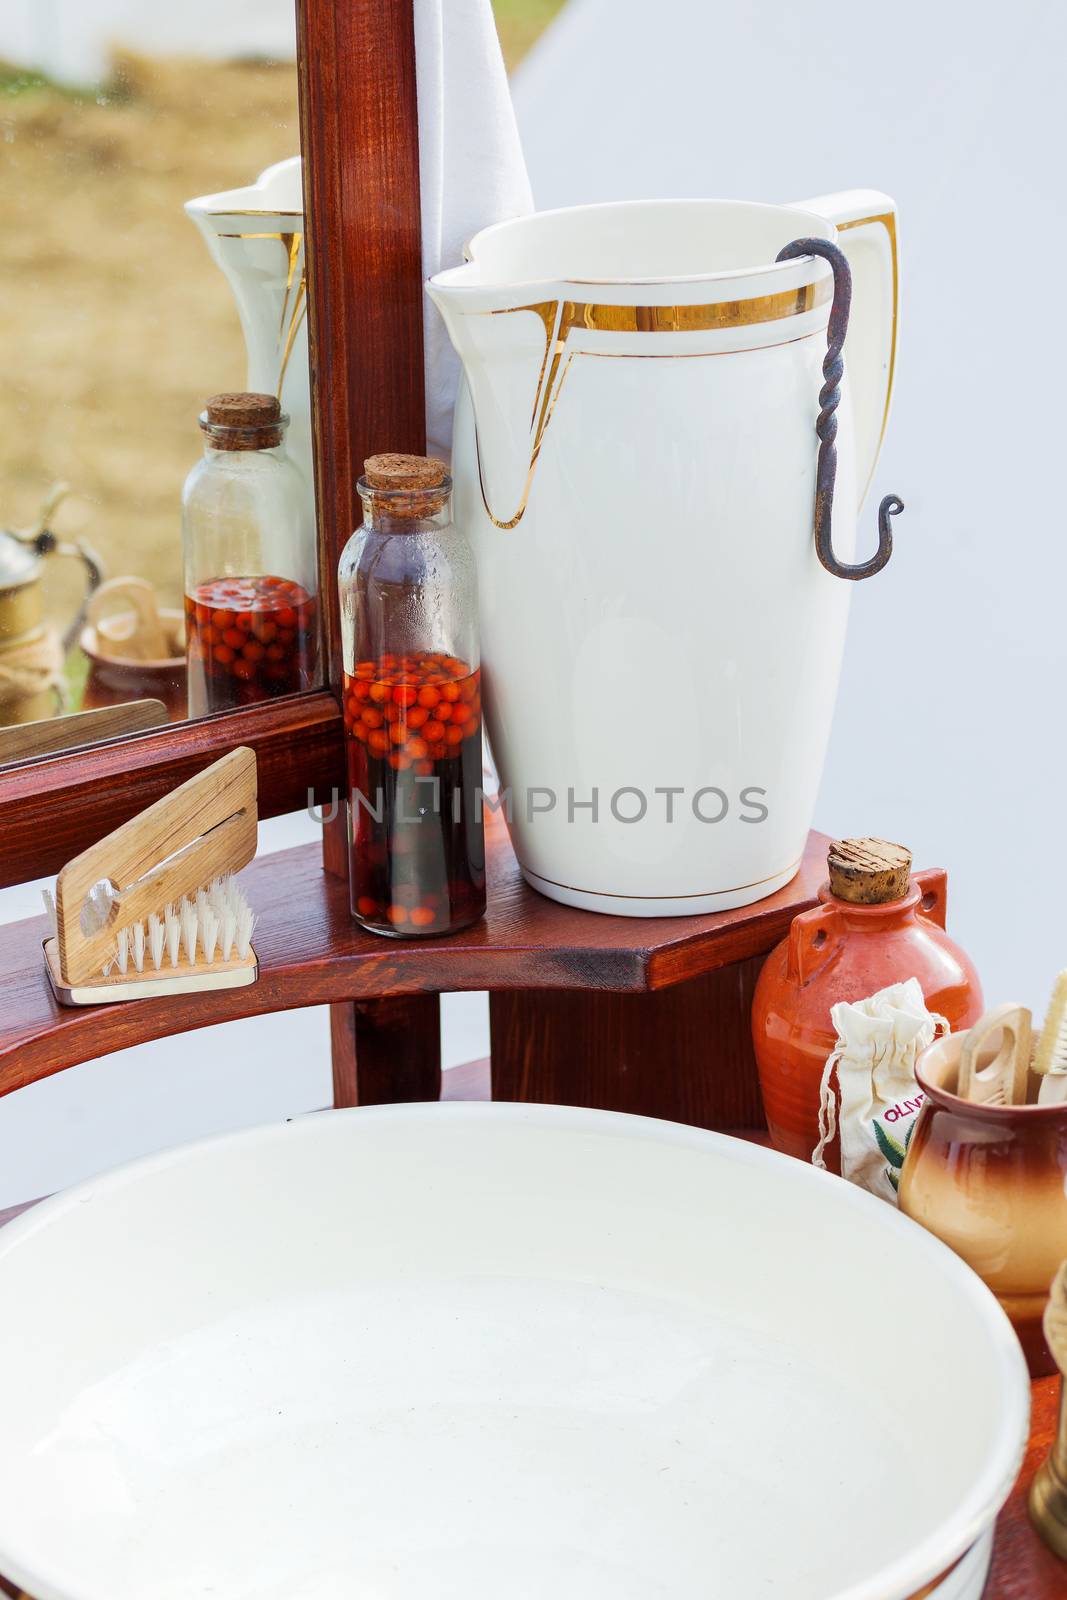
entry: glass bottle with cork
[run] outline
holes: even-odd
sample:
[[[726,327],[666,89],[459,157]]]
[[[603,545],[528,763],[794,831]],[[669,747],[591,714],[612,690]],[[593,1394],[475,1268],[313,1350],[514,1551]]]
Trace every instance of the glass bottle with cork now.
[[[482,753],[476,574],[471,546],[451,518],[451,479],[443,463],[427,457],[385,454],[368,458],[359,487],[365,519],[344,550],[339,569],[344,677],[343,689],[348,775],[351,904],[353,915],[370,931],[401,938],[453,932],[481,918],[486,904],[481,781]]]
[[[275,396],[256,393],[229,393],[212,396],[199,420],[205,437],[204,456],[186,479],[182,502],[189,716],[197,717],[309,689],[317,682],[318,630],[315,530],[307,524],[304,482],[283,448],[288,419]]]

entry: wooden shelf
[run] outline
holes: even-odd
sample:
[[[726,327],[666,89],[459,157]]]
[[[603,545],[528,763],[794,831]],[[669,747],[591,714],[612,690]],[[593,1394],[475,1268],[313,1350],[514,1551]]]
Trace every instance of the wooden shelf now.
[[[391,940],[362,932],[350,918],[345,884],[323,872],[317,844],[277,853],[254,862],[243,876],[260,921],[255,939],[261,970],[257,984],[238,990],[86,1008],[62,1008],[55,1002],[45,976],[41,948],[47,931],[44,917],[0,926],[0,1096],[74,1064],[161,1036],[251,1015],[318,1004],[461,990],[572,990],[622,994],[655,991],[767,952],[784,934],[794,914],[811,905],[825,876],[826,838],[812,833],[799,874],[785,889],[751,907],[704,917],[655,919],[616,918],[565,908],[529,889],[522,879],[499,815],[487,828],[489,904],[486,920],[459,934],[434,940]]]

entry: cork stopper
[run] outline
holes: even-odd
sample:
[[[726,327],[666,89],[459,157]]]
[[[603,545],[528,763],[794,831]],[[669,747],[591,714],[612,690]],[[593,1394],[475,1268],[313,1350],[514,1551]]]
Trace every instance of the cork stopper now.
[[[912,858],[910,851],[904,846],[873,838],[835,840],[827,853],[830,889],[835,898],[858,905],[882,905],[902,899],[908,891]]]
[[[258,392],[227,392],[210,397],[200,418],[200,425],[209,436],[213,448],[236,450],[254,450],[274,447],[281,443],[289,418],[282,413],[280,402],[276,396]]]
[[[445,463],[437,458],[397,453],[380,453],[365,459],[362,487],[372,492],[380,507],[392,517],[415,520],[432,516],[444,506],[451,490],[451,480]]]

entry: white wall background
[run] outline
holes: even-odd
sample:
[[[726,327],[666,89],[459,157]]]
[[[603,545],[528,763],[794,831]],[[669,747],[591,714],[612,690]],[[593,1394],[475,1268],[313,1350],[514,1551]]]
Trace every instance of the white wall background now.
[[[1064,200],[1066,8],[1062,0],[973,1],[965,6],[928,0],[860,0],[802,7],[793,0],[573,0],[520,71],[515,90],[519,120],[538,208],[617,198],[708,196],[784,201],[857,186],[891,193],[900,205],[903,260],[903,332],[894,415],[862,526],[872,549],[879,496],[897,490],[908,508],[895,522],[896,554],[884,574],[856,587],[839,705],[816,822],[826,832],[885,835],[911,844],[918,863],[950,869],[950,926],[977,960],[991,1001],[1015,998],[1042,1008],[1054,974],[1067,965],[1065,810],[1067,754],[1060,730],[1067,679],[1067,548],[1064,515],[1067,207]]]

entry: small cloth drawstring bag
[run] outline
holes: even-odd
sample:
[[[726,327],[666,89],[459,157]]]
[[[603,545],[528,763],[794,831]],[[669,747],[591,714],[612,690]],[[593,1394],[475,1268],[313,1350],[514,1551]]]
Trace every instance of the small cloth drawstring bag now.
[[[837,1036],[836,1047],[827,1060],[820,1085],[819,1140],[811,1158],[814,1165],[825,1170],[825,1149],[840,1130],[841,1175],[895,1205],[906,1150],[924,1097],[915,1078],[915,1063],[920,1052],[950,1028],[946,1018],[928,1011],[918,979],[910,978],[856,1002],[837,1002],[830,1010]]]

